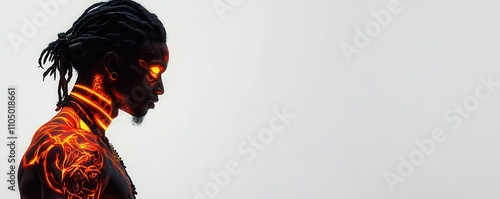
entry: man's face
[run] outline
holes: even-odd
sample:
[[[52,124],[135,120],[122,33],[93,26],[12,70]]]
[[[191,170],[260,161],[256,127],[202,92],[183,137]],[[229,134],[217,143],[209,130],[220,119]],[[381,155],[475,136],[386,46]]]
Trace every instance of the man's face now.
[[[161,75],[164,73],[167,67],[169,56],[168,49],[165,43],[161,42],[146,42],[141,46],[139,47],[133,56],[127,57],[120,57],[123,61],[117,69],[118,78],[115,81],[111,89],[119,109],[123,110],[131,115],[136,119],[141,118],[147,114],[148,110],[155,107],[155,103],[159,100],[158,96],[164,94],[164,89]]]

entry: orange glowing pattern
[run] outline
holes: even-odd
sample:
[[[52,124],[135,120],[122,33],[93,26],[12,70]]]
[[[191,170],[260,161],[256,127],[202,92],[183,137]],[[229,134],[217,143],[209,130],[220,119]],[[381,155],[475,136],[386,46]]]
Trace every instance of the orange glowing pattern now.
[[[149,74],[147,76],[148,81],[152,84],[159,77],[160,73],[161,73],[165,70],[163,66],[159,64],[153,64],[151,65],[142,59],[139,59],[139,65],[147,70],[148,70]],[[166,59],[168,62],[168,56],[165,57],[167,57]]]
[[[159,73],[160,73],[160,66],[154,65],[155,66],[151,66],[150,69],[150,73],[155,79],[157,78]]]
[[[93,86],[93,90],[88,92],[95,92],[98,94],[99,100],[97,103],[99,104],[103,103],[103,101],[107,104],[111,104],[110,99],[111,98],[107,95],[102,87],[103,77],[101,74],[98,74],[94,76],[94,79],[92,84]],[[85,88],[84,86],[83,88]]]
[[[101,138],[93,133],[90,128],[82,119],[82,111],[78,113],[72,108],[65,107],[50,121],[38,129],[34,136],[30,145],[22,159],[21,164],[24,170],[28,170],[33,169],[40,172],[40,179],[43,183],[44,189],[48,189],[59,195],[63,195],[68,199],[77,199],[100,198],[100,195],[110,179],[107,170],[112,169],[117,170],[123,176],[123,180],[128,178],[117,156],[111,152]],[[93,119],[103,132],[111,122],[111,101],[109,96],[104,95],[100,86],[102,82],[102,76],[96,76],[92,89],[79,85],[75,85],[75,88],[70,95],[87,107],[78,107],[82,109],[87,108],[94,110],[95,115],[84,115],[85,117]]]
[[[43,165],[43,177],[46,184],[55,192],[67,196],[66,198],[87,198],[88,195],[92,198],[99,198],[98,194],[102,191],[103,185],[108,180],[103,173],[105,168],[103,156],[109,154],[104,154],[102,148],[106,145],[101,142],[97,136],[93,135],[87,126],[83,127],[80,125],[84,124],[75,112],[68,108],[64,108],[50,123],[41,127],[37,132],[27,153],[23,158],[23,162],[22,166],[28,169],[32,166]]]

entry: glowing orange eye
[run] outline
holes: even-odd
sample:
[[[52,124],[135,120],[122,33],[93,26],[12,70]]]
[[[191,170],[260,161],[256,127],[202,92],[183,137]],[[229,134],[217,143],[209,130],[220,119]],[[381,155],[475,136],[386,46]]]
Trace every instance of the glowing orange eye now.
[[[157,77],[160,72],[161,68],[158,66],[151,66],[150,71],[151,71],[151,75],[155,78],[157,78]]]
[[[160,72],[160,68],[158,66],[155,66],[151,67],[151,72],[154,74],[158,74]]]

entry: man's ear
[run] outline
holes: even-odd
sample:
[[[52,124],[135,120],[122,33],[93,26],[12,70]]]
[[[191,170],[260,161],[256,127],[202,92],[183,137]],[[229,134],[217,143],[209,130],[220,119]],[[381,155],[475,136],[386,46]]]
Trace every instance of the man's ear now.
[[[108,51],[103,57],[103,65],[108,74],[107,75],[111,78],[109,79],[115,80],[118,78],[118,74],[117,74],[120,58],[119,54],[117,52],[113,51]]]

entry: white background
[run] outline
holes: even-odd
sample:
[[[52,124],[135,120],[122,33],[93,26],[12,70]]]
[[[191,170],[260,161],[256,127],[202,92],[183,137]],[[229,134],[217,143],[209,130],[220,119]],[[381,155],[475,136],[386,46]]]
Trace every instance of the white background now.
[[[456,130],[442,117],[445,112],[475,94],[475,88],[481,85],[480,77],[500,82],[500,4],[496,1],[460,1],[400,0],[401,13],[392,16],[390,23],[354,56],[349,64],[338,46],[343,42],[353,45],[356,27],[362,29],[374,19],[369,12],[387,9],[388,0],[363,1],[359,0],[265,0],[219,1],[233,8],[220,17],[213,5],[214,1],[157,1],[141,0],[142,4],[161,19],[167,31],[170,61],[164,80],[166,92],[140,128],[132,126],[129,116],[123,113],[113,122],[107,134],[124,160],[139,192],[138,198],[168,198],[191,199],[195,197],[193,189],[203,190],[205,185],[214,182],[208,173],[222,171],[230,160],[240,163],[241,173],[231,177],[228,187],[220,188],[216,199],[335,198],[500,198],[500,166],[500,87],[478,105]],[[7,86],[12,85],[18,88],[18,156],[22,155],[36,129],[54,115],[57,83],[48,78],[42,83],[43,70],[36,68],[39,54],[47,44],[57,38],[57,33],[66,31],[83,11],[96,1],[71,1],[58,4],[60,9],[37,28],[37,33],[16,49],[9,41],[9,34],[22,35],[21,27],[36,14],[44,11],[37,3],[51,0],[2,0],[0,37],[1,53],[1,110],[7,111],[6,98]],[[396,184],[393,193],[384,176],[387,171],[398,175],[399,157],[408,158],[411,152],[420,150],[413,142],[430,138],[435,128],[443,129],[447,137],[404,181]],[[237,147],[249,137],[257,135],[275,117],[273,110],[284,109],[297,116],[250,162],[246,161],[247,156],[237,152]],[[19,198],[18,194],[8,190],[6,180],[0,180],[0,198]],[[1,144],[0,172],[7,172],[7,145]],[[6,117],[0,121],[2,143],[6,143]],[[8,175],[1,175],[0,179],[7,179]]]

